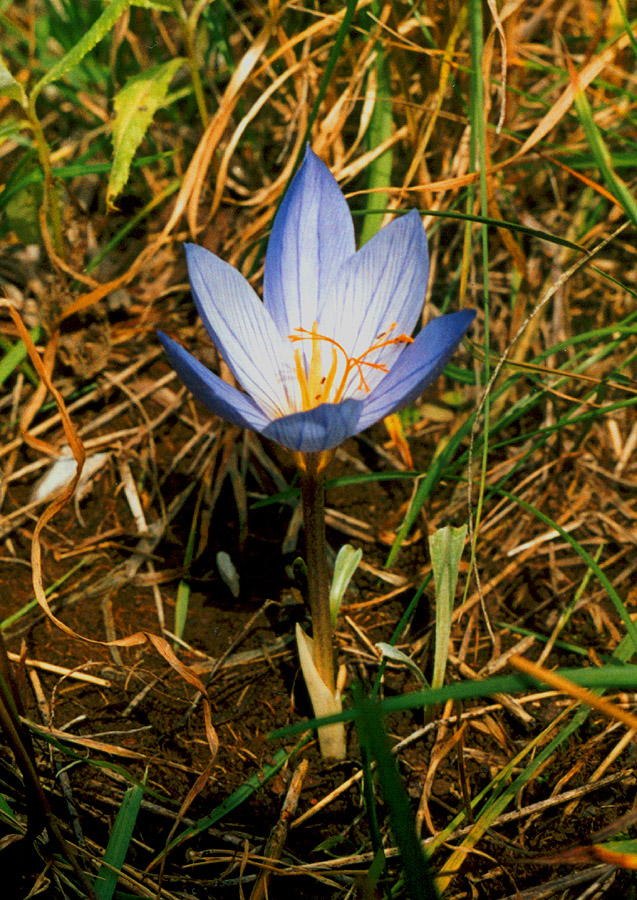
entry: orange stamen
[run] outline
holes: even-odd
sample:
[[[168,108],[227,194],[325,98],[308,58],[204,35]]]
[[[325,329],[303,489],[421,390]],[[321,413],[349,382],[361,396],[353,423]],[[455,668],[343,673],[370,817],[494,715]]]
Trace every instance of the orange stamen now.
[[[370,389],[364,376],[363,365],[387,373],[387,365],[380,363],[373,363],[364,358],[371,353],[393,344],[410,343],[414,340],[405,333],[392,338],[386,338],[396,326],[396,322],[392,323],[388,329],[377,336],[374,343],[359,357],[350,357],[342,345],[334,339],[318,332],[318,323],[314,321],[311,331],[301,327],[294,330],[300,333],[287,336],[293,342],[312,340],[309,377],[305,370],[300,352],[296,349],[294,354],[297,376],[301,389],[302,401],[304,409],[309,409],[323,402],[328,402],[338,368],[338,350],[345,356],[345,370],[331,402],[339,402],[345,390],[350,375],[353,369],[357,369],[359,380],[359,389],[369,393]],[[324,341],[332,345],[332,364],[326,377],[321,376],[321,358],[320,341]]]
[[[301,390],[301,397],[304,410],[312,407],[307,379],[300,351],[296,348],[294,355],[297,377]]]
[[[311,336],[312,341],[309,380],[309,392],[311,397],[316,397],[318,392],[319,398],[321,393],[321,381],[322,377],[321,366],[321,346],[318,334],[318,324],[315,320],[312,327]]]
[[[337,350],[334,346],[332,349],[332,363],[327,376],[323,381],[323,386],[321,398],[321,402],[324,402],[329,396],[332,389],[338,366],[338,355]]]

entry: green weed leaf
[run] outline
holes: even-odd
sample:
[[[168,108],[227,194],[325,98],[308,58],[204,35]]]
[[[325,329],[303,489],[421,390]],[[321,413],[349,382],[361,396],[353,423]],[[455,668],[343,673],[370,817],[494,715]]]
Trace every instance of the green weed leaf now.
[[[132,4],[132,0],[111,0],[109,5],[77,44],[55,65],[47,72],[33,88],[30,99],[32,104],[44,87],[56,81],[73,68],[105,37],[128,7]]]
[[[0,97],[5,96],[18,102],[25,109],[27,105],[27,98],[23,86],[17,81],[13,77],[8,69],[0,62]]]
[[[115,197],[120,193],[127,181],[132,160],[147,131],[157,110],[164,101],[171,81],[177,69],[184,61],[180,58],[176,58],[133,77],[117,95],[114,102],[115,112],[113,132],[114,158],[107,191],[107,204],[111,206]]]
[[[175,5],[169,0],[150,0],[133,0],[131,5],[136,7],[155,10],[162,12],[166,12],[170,13],[175,11]]]

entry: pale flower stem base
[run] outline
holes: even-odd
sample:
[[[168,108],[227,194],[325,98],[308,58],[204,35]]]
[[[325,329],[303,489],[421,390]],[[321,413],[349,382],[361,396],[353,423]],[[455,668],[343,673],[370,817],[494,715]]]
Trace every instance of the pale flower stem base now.
[[[317,718],[340,713],[342,709],[340,691],[330,691],[317,673],[314,659],[315,649],[314,641],[305,634],[297,622],[296,629],[296,635],[298,652],[304,679],[310,696],[314,713]],[[343,760],[346,756],[346,744],[344,723],[340,722],[318,728],[318,738],[320,751],[323,758],[328,759]]]

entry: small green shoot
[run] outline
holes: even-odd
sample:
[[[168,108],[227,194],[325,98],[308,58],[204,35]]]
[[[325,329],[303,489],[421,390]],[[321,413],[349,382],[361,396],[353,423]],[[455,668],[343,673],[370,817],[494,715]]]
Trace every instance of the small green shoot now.
[[[423,688],[428,689],[430,686],[424,674],[418,666],[407,654],[390,644],[385,642],[379,642],[374,645],[381,653],[383,657],[392,661],[403,665],[407,667],[417,679]]]
[[[175,644],[175,649],[183,636],[188,615],[189,600],[191,591],[187,579],[181,579],[178,586],[175,605],[174,624],[174,634],[178,640]],[[184,569],[188,571],[194,557],[200,510],[204,490],[200,490],[196,501],[184,557]]]
[[[330,611],[332,626],[335,627],[341,604],[348,586],[362,558],[362,552],[360,548],[356,550],[349,544],[345,544],[340,549],[336,558],[329,597]]]
[[[458,527],[446,526],[434,532],[429,538],[429,546],[434,578],[436,598],[436,615],[434,660],[432,680],[432,688],[438,688],[443,684],[450,643],[453,605],[458,577],[460,561],[467,535],[467,524]]]

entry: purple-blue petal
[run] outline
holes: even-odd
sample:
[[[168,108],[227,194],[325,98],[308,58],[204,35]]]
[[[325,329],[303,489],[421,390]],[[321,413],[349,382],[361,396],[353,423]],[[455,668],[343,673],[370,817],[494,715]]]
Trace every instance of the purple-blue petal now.
[[[362,429],[359,426],[359,418],[363,402],[350,399],[337,404],[323,404],[310,410],[292,414],[274,420],[262,431],[263,435],[292,450],[303,452],[314,452],[331,449]]]
[[[407,345],[390,371],[365,399],[358,426],[362,430],[406,405],[416,398],[442,371],[476,316],[475,310],[463,310],[433,320],[419,333],[413,343]]]
[[[288,407],[293,399],[289,394],[288,386],[296,383],[292,346],[290,341],[280,335],[271,317],[246,279],[234,268],[203,247],[188,243],[185,247],[191,289],[200,316],[216,347],[239,383],[255,401],[259,407],[274,415],[277,411]]]
[[[276,215],[266,254],[264,274],[264,303],[284,338],[300,326],[310,329],[318,314],[320,298],[337,270],[347,258],[355,253],[355,241],[353,223],[346,201],[337,183],[328,168],[308,146],[303,163],[293,180]]]
[[[410,336],[422,312],[428,277],[428,256],[426,235],[418,212],[414,210],[407,215],[393,221],[381,230],[352,257],[347,260],[340,270],[319,317],[319,329],[323,333],[337,337],[352,358],[362,357],[381,335],[388,331],[388,339],[404,335]],[[383,363],[389,370],[404,348],[404,344],[390,344],[364,357],[368,363]],[[383,372],[368,367],[365,373],[366,380],[371,389],[384,376]]]
[[[224,381],[208,369],[180,345],[159,330],[158,334],[172,366],[185,386],[212,412],[225,420],[239,426],[261,433],[268,425],[271,419],[255,404],[252,399]]]
[[[344,264],[333,287],[333,294],[326,298],[326,308],[322,311],[319,323],[326,333],[344,336],[349,332],[358,333],[365,346],[355,348],[361,352],[367,349],[379,333],[395,322],[397,334],[404,333],[411,334],[422,310],[427,285],[429,265],[426,235],[418,211],[412,210],[409,214],[395,219],[382,229]]]

